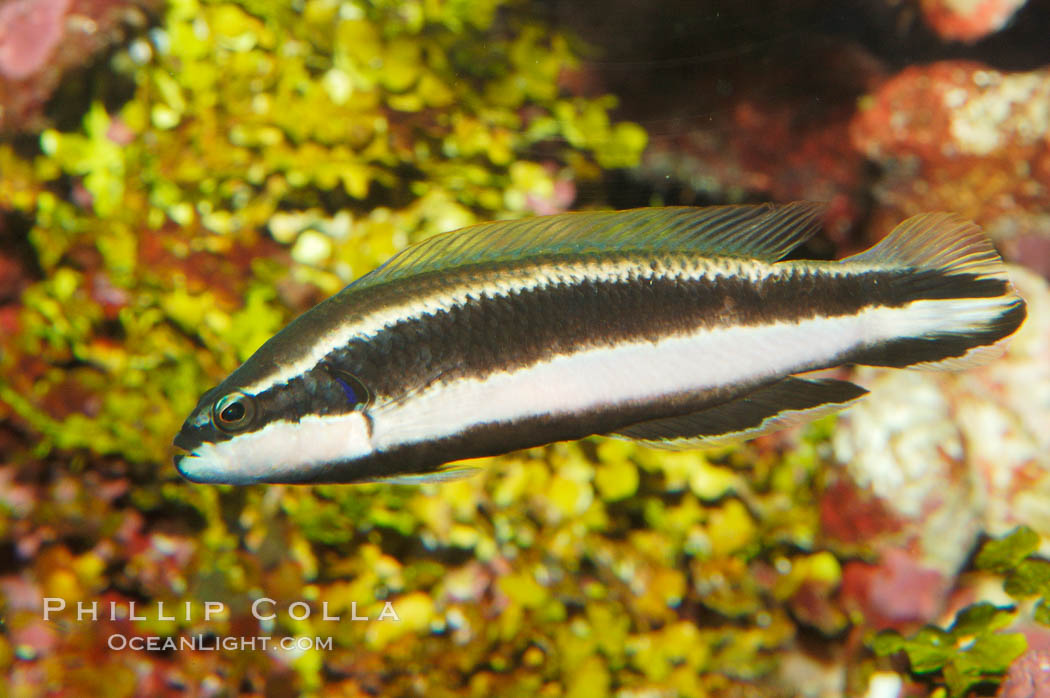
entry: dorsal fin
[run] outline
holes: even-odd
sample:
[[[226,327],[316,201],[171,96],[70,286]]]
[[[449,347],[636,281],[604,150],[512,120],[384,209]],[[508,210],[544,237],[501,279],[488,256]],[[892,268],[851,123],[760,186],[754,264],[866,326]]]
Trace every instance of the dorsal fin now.
[[[546,255],[621,252],[670,252],[747,257],[770,262],[778,260],[820,229],[825,206],[812,202],[797,202],[783,205],[770,204],[698,207],[659,207],[614,211],[569,213],[479,224],[435,236],[407,248],[380,267],[357,280],[353,285],[360,288],[442,269],[450,269],[470,264],[517,260]]]
[[[844,259],[840,262],[896,268],[904,267],[940,270],[949,275],[970,274],[985,278],[1008,279],[1003,261],[988,238],[976,224],[954,213],[935,212],[916,215],[902,222],[882,240],[870,249]]]

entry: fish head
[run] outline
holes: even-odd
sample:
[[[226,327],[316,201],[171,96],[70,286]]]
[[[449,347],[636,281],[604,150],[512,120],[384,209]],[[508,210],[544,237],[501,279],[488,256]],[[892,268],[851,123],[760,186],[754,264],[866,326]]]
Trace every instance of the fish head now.
[[[182,476],[193,482],[217,484],[290,483],[341,482],[351,480],[355,465],[369,461],[375,452],[371,444],[372,421],[367,411],[370,401],[367,389],[350,374],[323,366],[288,381],[259,388],[257,383],[237,379],[247,372],[239,370],[213,389],[204,394],[174,439],[174,445],[187,453],[175,455],[175,466]]]

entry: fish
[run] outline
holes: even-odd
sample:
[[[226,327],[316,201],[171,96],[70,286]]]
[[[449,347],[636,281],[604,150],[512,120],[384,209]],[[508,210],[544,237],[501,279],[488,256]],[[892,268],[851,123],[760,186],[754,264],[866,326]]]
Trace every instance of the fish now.
[[[175,438],[177,471],[194,483],[278,483],[440,482],[472,473],[461,461],[596,435],[633,439],[650,446],[683,449],[750,438],[846,408],[867,392],[851,382],[807,374],[844,365],[959,369],[992,359],[1025,319],[1026,305],[1010,284],[1003,261],[977,225],[951,212],[925,213],[906,219],[876,246],[838,261],[783,259],[822,228],[825,206],[811,201],[793,203],[576,212],[478,224],[418,242],[292,321],[200,400]]]

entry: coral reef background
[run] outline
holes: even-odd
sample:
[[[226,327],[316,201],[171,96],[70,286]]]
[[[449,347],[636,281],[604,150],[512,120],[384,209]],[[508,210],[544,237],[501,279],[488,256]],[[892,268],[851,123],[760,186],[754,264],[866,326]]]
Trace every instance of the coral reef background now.
[[[298,0],[1,0],[0,10],[0,693],[7,695],[326,695],[769,696],[1037,694],[1050,690],[1050,609],[1050,544],[1050,42],[1050,6],[1038,0],[707,1],[530,3],[514,0]],[[602,438],[488,459],[480,477],[430,486],[214,487],[181,481],[172,465],[171,438],[198,398],[290,319],[419,238],[482,220],[583,208],[800,199],[829,201],[827,230],[801,253],[827,259],[864,248],[909,214],[938,209],[958,211],[984,226],[1006,258],[1031,315],[1000,362],[962,374],[853,371],[874,392],[845,416],[730,448],[672,454]],[[268,649],[114,650],[113,638],[204,639],[272,637]],[[62,598],[68,607],[44,619],[44,598]],[[98,603],[98,619],[77,618],[76,603]],[[205,602],[221,602],[226,611],[206,620]],[[400,619],[379,618],[388,602]]]

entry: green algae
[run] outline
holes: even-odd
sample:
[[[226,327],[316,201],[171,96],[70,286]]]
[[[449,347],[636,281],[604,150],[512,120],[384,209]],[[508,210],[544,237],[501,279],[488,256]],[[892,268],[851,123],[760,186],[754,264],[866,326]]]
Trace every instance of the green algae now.
[[[1013,661],[1027,649],[1026,637],[1019,633],[998,633],[1015,619],[1016,613],[1011,607],[1001,608],[986,602],[970,605],[958,613],[948,630],[933,626],[926,626],[910,637],[905,638],[893,631],[885,631],[872,639],[871,644],[876,653],[885,655],[903,651],[908,657],[912,671],[918,674],[941,672],[951,696],[964,696],[975,685],[998,680]]]
[[[1016,607],[980,602],[961,609],[948,629],[929,624],[908,637],[894,631],[883,631],[869,640],[869,644],[878,655],[890,655],[901,652],[907,655],[912,673],[940,677],[951,696],[965,696],[976,684],[996,684],[1015,659],[1025,652],[1028,646],[1024,633],[1000,632],[1014,624],[1020,613]],[[1050,562],[1035,555],[1041,539],[1030,527],[1021,525],[1004,536],[985,542],[975,557],[975,567],[1001,576],[1005,593],[1019,602],[1035,596],[1040,597],[1031,611],[1031,619],[1050,626],[1047,599],[1050,594]]]

